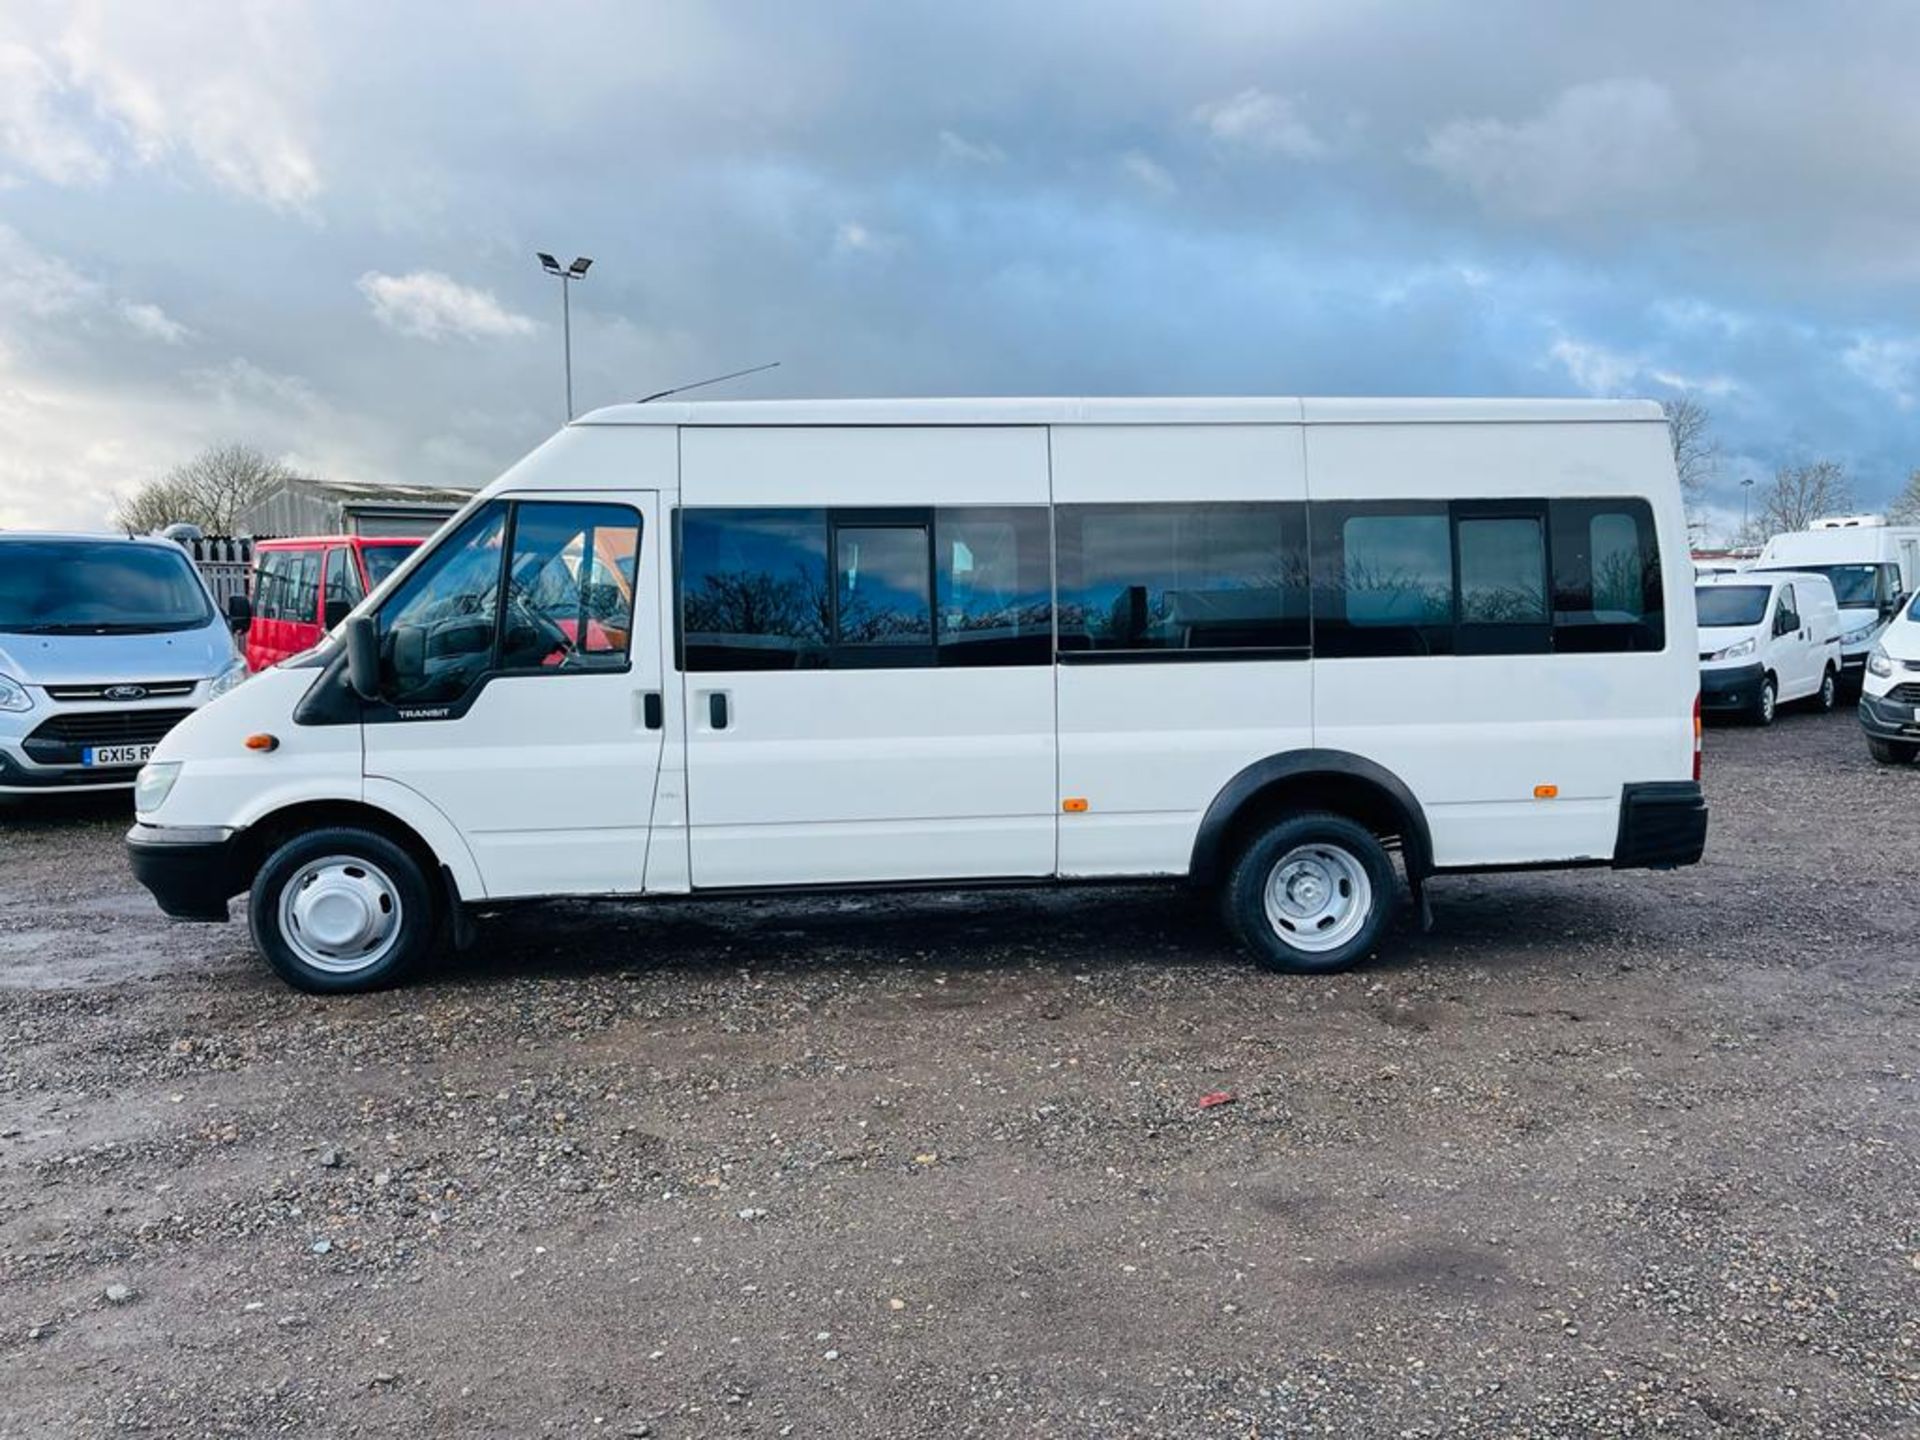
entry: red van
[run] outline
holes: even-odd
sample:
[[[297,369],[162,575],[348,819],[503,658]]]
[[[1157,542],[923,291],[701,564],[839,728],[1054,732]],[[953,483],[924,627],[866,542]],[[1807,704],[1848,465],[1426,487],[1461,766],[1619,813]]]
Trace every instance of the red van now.
[[[247,663],[256,672],[313,647],[369,590],[385,579],[420,542],[419,538],[343,536],[325,536],[267,540],[256,543],[250,603],[237,596],[228,604],[236,628],[245,627]]]

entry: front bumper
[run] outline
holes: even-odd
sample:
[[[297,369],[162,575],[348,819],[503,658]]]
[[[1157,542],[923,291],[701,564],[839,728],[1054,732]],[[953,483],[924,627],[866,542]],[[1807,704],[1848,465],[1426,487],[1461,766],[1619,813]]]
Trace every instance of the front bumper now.
[[[244,832],[220,827],[165,827],[137,822],[125,836],[130,865],[135,878],[152,894],[164,913],[176,919],[216,922],[229,921],[228,900],[248,887],[243,861]]]
[[[1766,670],[1762,664],[1756,662],[1749,664],[1700,670],[1700,691],[1702,711],[1722,713],[1750,711],[1758,707],[1760,686]]]
[[[1623,789],[1618,833],[1612,864],[1614,868],[1669,868],[1697,863],[1703,855],[1710,815],[1699,784],[1693,780],[1628,783]]]
[[[1863,693],[1856,712],[1862,727],[1870,736],[1883,739],[1920,742],[1920,707],[1909,701],[1898,701]]]
[[[132,787],[140,767],[71,769],[32,767],[0,747],[0,794],[41,795],[60,793],[91,793],[127,790]]]

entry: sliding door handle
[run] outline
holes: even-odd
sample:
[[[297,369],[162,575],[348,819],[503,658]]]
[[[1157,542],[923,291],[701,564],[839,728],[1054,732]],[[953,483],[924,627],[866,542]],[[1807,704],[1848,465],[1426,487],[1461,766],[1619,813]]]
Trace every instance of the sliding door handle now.
[[[708,694],[708,716],[710,728],[716,731],[728,729],[730,722],[730,711],[727,693],[716,691]]]
[[[649,730],[662,730],[664,722],[664,710],[662,697],[659,691],[644,692],[642,699],[644,727]]]

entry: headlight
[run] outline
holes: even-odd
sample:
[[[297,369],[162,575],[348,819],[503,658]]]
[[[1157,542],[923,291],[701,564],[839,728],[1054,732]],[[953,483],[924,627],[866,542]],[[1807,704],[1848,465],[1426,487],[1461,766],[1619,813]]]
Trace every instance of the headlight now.
[[[237,660],[210,682],[207,698],[212,700],[230,691],[248,678],[249,671],[244,660]]]
[[[1725,648],[1715,654],[1714,659],[1731,659],[1754,653],[1756,648],[1756,641],[1750,637]]]
[[[1869,639],[1878,627],[1878,621],[1870,622],[1855,629],[1842,634],[1841,639],[1843,645],[1853,645],[1861,643]]]
[[[0,711],[9,712],[23,712],[32,708],[33,702],[31,697],[23,686],[4,675],[0,675]]]
[[[149,762],[138,772],[134,789],[134,807],[137,813],[151,813],[162,806],[172,790],[182,767],[182,762]]]
[[[1894,673],[1894,665],[1891,658],[1883,647],[1876,646],[1869,656],[1867,662],[1867,668],[1870,673],[1878,677],[1887,677]]]

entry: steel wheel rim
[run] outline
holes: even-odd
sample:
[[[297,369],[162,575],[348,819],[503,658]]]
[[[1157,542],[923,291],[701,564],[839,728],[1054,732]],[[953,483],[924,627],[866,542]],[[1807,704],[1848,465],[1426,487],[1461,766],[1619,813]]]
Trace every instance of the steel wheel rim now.
[[[1270,868],[1263,892],[1265,915],[1273,931],[1290,947],[1308,953],[1327,953],[1349,943],[1364,927],[1373,908],[1373,889],[1365,867],[1356,856],[1338,844],[1313,842],[1290,849]]]
[[[1769,721],[1773,718],[1776,707],[1776,692],[1771,684],[1763,682],[1760,697],[1761,713],[1763,720]]]
[[[404,910],[396,885],[382,868],[359,856],[335,855],[303,863],[281,887],[278,907],[279,931],[291,951],[305,964],[329,974],[353,974],[379,964],[399,942]]]

